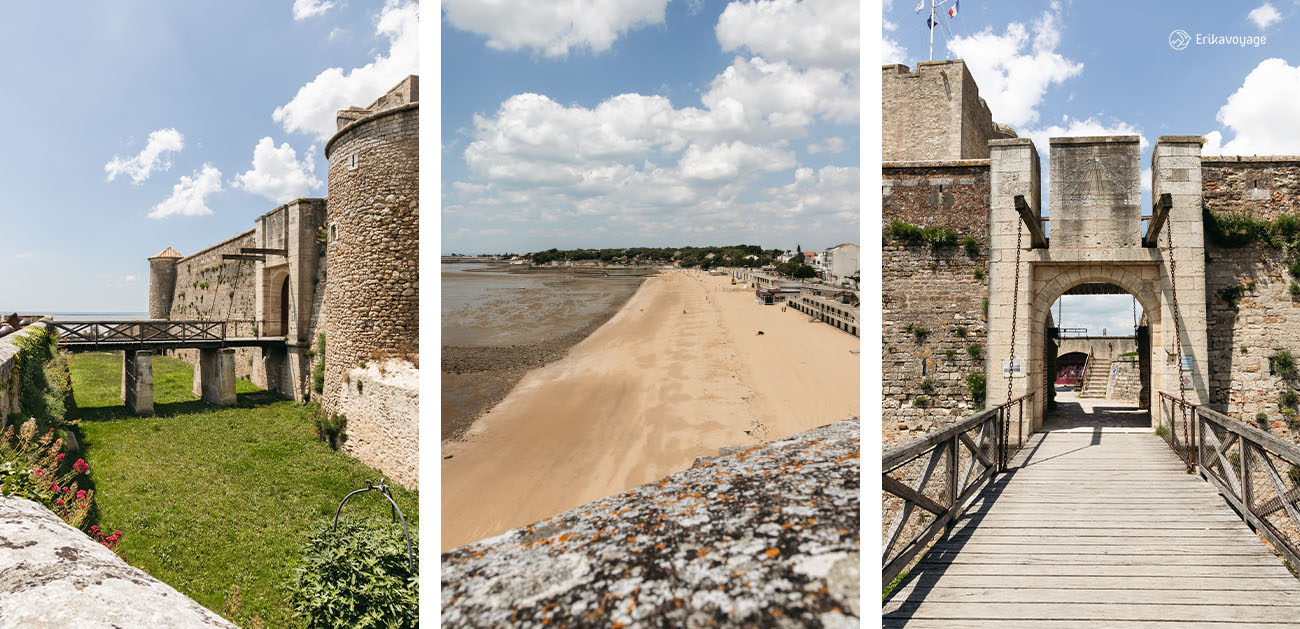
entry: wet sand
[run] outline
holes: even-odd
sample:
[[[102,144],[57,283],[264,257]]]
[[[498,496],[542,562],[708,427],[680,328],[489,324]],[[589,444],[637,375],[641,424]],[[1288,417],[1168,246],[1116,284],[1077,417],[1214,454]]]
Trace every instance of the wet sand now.
[[[506,396],[525,373],[557,359],[614,315],[638,287],[643,278],[619,278],[544,271],[519,272],[515,269],[477,265],[465,272],[443,272],[443,339],[441,365],[441,439],[459,439],[474,421]]]
[[[569,350],[564,358],[527,373],[500,403],[476,421],[460,441],[444,441],[442,467],[443,550],[475,541],[685,469],[697,456],[714,455],[719,447],[772,440],[859,414],[858,339],[794,311],[754,304],[753,290],[730,286],[730,279],[686,271],[676,271],[649,278],[608,322]]]

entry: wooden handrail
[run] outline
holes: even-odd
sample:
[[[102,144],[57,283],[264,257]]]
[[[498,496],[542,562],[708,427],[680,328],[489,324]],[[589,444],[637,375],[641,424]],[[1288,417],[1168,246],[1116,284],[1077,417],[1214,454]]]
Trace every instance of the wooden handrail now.
[[[1158,391],[1162,408],[1165,401],[1186,406],[1192,413],[1192,442],[1195,466],[1201,477],[1215,487],[1234,508],[1241,518],[1272,545],[1294,569],[1300,570],[1300,477],[1300,447],[1265,431],[1204,406],[1184,401],[1164,391]],[[1258,499],[1256,487],[1271,491],[1271,496],[1263,500]],[[1273,458],[1279,459],[1290,467],[1280,471]],[[1229,452],[1236,445],[1236,452]]]
[[[903,503],[883,536],[882,575],[885,583],[889,583],[930,546],[931,542],[952,522],[959,518],[972,499],[1000,471],[1004,471],[1010,448],[1007,437],[1011,408],[1021,413],[1037,392],[1032,392],[998,406],[981,411],[950,426],[887,451],[882,458],[882,491]],[[934,496],[925,493],[940,462],[944,462],[945,475],[942,495]],[[917,479],[900,479],[893,476],[901,467],[920,460],[926,461]],[[924,513],[934,517],[927,525],[920,521]],[[960,458],[963,448],[969,455],[963,466]]]

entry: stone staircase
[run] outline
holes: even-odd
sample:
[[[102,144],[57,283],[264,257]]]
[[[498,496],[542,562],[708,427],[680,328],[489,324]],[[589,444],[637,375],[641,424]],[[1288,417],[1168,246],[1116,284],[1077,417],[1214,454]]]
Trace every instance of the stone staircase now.
[[[1095,357],[1091,360],[1086,374],[1084,387],[1079,394],[1079,398],[1106,398],[1112,360]]]

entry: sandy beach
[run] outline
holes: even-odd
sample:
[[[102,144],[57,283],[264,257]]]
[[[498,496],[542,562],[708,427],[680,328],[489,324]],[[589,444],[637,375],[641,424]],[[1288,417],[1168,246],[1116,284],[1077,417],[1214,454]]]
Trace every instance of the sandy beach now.
[[[794,311],[755,304],[752,290],[730,285],[730,279],[691,271],[674,271],[648,279],[609,321],[572,348],[564,358],[528,373],[492,411],[479,418],[460,441],[442,442],[442,550],[473,542],[685,469],[697,456],[712,455],[722,446],[761,443],[859,414],[858,339]]]

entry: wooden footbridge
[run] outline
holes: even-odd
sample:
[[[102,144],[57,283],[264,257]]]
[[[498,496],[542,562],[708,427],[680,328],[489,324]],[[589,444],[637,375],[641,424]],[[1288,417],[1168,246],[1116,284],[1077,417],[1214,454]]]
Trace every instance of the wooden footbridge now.
[[[1027,436],[1019,420],[1033,395],[981,412],[955,425],[884,453],[883,467],[885,538],[883,560],[884,583],[899,582],[883,604],[884,627],[1300,627],[1300,582],[1285,566],[1300,568],[1300,448],[1252,426],[1162,393],[1153,414],[1122,403],[1062,398],[1039,432]]]
[[[103,351],[123,351],[122,399],[129,410],[138,415],[149,415],[154,413],[152,357],[156,352],[180,349],[195,349],[200,353],[194,376],[194,391],[205,401],[220,406],[231,406],[236,402],[235,386],[234,347],[284,348],[285,336],[263,336],[260,321],[182,321],[160,320],[109,321],[95,320],[45,320],[44,325],[58,337],[59,347],[72,352]]]

